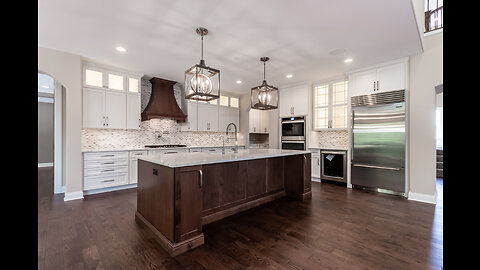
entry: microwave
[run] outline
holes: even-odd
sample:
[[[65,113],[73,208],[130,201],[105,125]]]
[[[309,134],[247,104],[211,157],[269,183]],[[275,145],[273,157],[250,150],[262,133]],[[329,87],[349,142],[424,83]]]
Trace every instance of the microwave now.
[[[281,127],[281,140],[284,141],[292,141],[305,140],[306,127],[305,122],[305,118],[303,117],[288,117],[286,118],[282,118]]]

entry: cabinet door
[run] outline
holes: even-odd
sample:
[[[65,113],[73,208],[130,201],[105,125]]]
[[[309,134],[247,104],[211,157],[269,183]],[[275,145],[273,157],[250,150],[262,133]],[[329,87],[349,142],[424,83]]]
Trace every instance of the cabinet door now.
[[[267,161],[267,192],[280,190],[284,188],[284,182],[283,157],[277,157],[273,158],[269,158]]]
[[[377,78],[376,70],[370,70],[368,71],[361,72],[353,74],[352,73],[350,80],[351,80],[350,87],[350,96],[357,96],[362,95],[371,94],[375,92],[374,89],[374,83],[376,82]]]
[[[92,89],[84,88],[83,91],[83,128],[106,128],[105,111],[105,91],[101,90]]]
[[[308,85],[300,85],[302,86],[298,86],[293,89],[293,94],[291,97],[290,103],[292,104],[293,110],[293,115],[307,115],[308,113],[308,89],[309,89]]]
[[[249,113],[249,132],[252,133],[258,133],[260,132],[259,121],[259,110],[255,109],[251,109]]]
[[[197,102],[195,101],[191,101],[187,102],[187,118],[186,122],[183,126],[182,130],[185,131],[197,131],[198,127],[197,122],[198,124],[198,113],[197,108],[198,110]]]
[[[106,86],[106,81],[104,73],[104,71],[98,68],[90,67],[84,67],[83,81],[83,85],[87,87],[92,87],[105,88]]]
[[[126,129],[126,94],[122,93],[106,92],[105,95],[105,109],[106,121],[107,125],[106,128],[117,129]]]
[[[264,133],[268,134],[269,132],[269,111],[260,111],[260,115],[259,120],[260,124],[259,125],[260,129],[260,133]]]
[[[129,166],[129,182],[130,184],[137,183],[138,181],[138,173],[137,175],[138,169],[138,159],[134,158],[136,159],[130,159]]]
[[[225,131],[228,124],[230,123],[229,108],[224,106],[220,106],[218,109],[219,113],[218,114],[218,130],[221,131]]]
[[[227,122],[232,123],[234,123],[237,127],[237,131],[240,131],[239,120],[239,110],[240,109],[236,108],[229,107],[228,109],[229,121]],[[221,129],[218,131],[222,131]]]
[[[312,155],[311,160],[311,169],[312,171],[311,176],[316,178],[320,178],[320,158],[317,156]]]
[[[122,74],[118,73],[110,72],[105,72],[106,79],[107,81],[107,85],[108,89],[115,90],[124,91],[126,88],[125,84],[126,80],[126,76]]]
[[[127,95],[127,107],[126,114],[127,112],[126,120],[127,118],[126,128],[129,129],[140,129],[141,117],[141,102],[140,95]]]
[[[246,190],[247,198],[265,193],[266,193],[266,165],[267,159],[257,159],[255,160],[248,160],[247,164],[248,164],[247,188]]]
[[[140,78],[136,77],[127,76],[127,82],[128,92],[131,93],[140,93]]]
[[[247,166],[247,161],[241,161],[237,162],[231,162],[223,163],[222,174],[222,183],[221,206],[228,205],[242,200],[246,198],[246,192]]]
[[[218,129],[218,106],[216,105],[211,105],[202,103],[198,103],[198,123],[197,123],[199,132],[200,131],[217,131]]]
[[[175,242],[180,242],[202,233],[202,223],[201,219],[202,215],[202,195],[203,177],[202,166],[194,166],[190,167],[184,167],[175,169]]]
[[[207,215],[216,209],[220,207],[221,201],[221,181],[223,173],[222,168],[223,168],[222,164],[212,164],[208,165],[202,165],[203,177],[203,183],[202,187],[203,201],[203,215]]]
[[[383,92],[390,91],[401,90],[406,88],[405,83],[405,64],[403,63],[388,66],[377,69],[378,90],[374,92]]]
[[[293,107],[290,101],[294,98],[294,94],[291,88],[285,88],[283,89],[279,89],[279,111],[280,117],[288,117],[293,115]]]

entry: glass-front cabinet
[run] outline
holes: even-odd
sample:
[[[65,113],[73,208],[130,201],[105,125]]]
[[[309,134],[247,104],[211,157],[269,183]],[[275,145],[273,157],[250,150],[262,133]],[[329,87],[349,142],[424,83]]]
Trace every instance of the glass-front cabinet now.
[[[334,129],[347,129],[348,84],[348,80],[337,80],[337,81],[314,84],[313,89],[313,130]]]
[[[140,94],[140,76],[134,75],[119,71],[115,71],[95,66],[86,65],[84,66],[83,81],[83,86],[91,88],[101,88],[107,90],[127,92],[130,94]]]

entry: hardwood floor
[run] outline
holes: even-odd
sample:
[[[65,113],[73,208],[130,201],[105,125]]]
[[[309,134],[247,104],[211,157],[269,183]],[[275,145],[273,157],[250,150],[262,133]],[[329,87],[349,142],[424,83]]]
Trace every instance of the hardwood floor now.
[[[87,196],[82,200],[63,202],[63,195],[39,195],[38,214],[38,269],[440,269],[443,264],[443,200],[436,205],[410,201],[399,197],[356,190],[330,184],[313,182],[312,187],[313,195],[311,200],[303,202],[283,198],[204,226],[205,242],[203,246],[174,258],[170,257],[153,239],[147,230],[135,222],[136,190],[132,189]],[[47,172],[38,177],[49,177]]]

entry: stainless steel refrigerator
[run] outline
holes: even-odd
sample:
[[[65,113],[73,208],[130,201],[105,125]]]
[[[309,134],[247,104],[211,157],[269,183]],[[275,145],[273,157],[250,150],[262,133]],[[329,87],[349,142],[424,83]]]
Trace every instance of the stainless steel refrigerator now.
[[[405,149],[406,145],[405,128],[406,124],[405,103],[405,90],[400,90],[375,94],[351,97],[352,113],[352,147],[351,180],[352,185],[356,186],[378,189],[382,191],[405,194]]]

